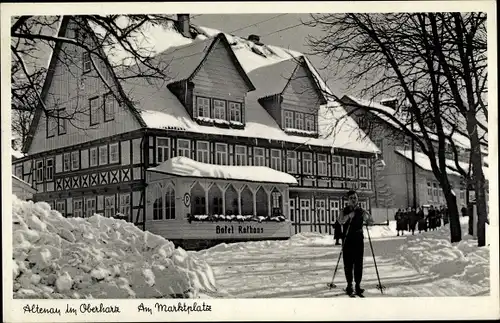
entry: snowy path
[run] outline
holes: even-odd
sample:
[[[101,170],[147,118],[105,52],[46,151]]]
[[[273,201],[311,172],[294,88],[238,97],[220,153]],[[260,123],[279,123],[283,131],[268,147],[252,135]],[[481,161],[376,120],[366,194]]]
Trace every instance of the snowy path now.
[[[289,241],[267,241],[242,244],[225,245],[227,247],[198,253],[200,257],[206,260],[213,268],[218,287],[233,297],[242,298],[331,297],[341,292],[345,285],[342,262],[341,260],[335,281],[337,288],[329,290],[326,285],[331,279],[340,250],[339,246],[319,244],[298,246]],[[367,238],[365,244],[363,284],[368,296],[395,296],[401,297],[430,296],[469,296],[489,292],[484,287],[459,281],[454,277],[450,277],[419,273],[416,269],[402,263],[399,248],[408,241],[404,238],[393,237],[372,240],[382,284],[387,288],[383,295],[375,287],[378,282],[371,252]]]

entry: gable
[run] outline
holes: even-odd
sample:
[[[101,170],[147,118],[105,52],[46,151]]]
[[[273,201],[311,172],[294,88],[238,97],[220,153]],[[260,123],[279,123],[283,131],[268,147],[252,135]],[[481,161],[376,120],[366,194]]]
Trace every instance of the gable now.
[[[27,142],[23,150],[30,154],[73,145],[137,129],[141,127],[140,123],[137,118],[125,104],[119,105],[114,99],[114,114],[104,119],[104,96],[111,91],[100,78],[94,67],[88,72],[83,72],[83,49],[69,43],[59,43],[54,50],[42,93],[42,99],[47,109],[64,109],[63,114],[68,118],[65,122],[66,130],[59,131],[57,121],[50,122],[50,128],[47,130],[48,122],[43,108],[41,104],[37,109]],[[75,22],[65,17],[58,36],[70,38],[74,37]],[[103,62],[95,59],[97,67],[115,93],[117,93],[117,87]],[[90,114],[90,100],[96,97],[98,122],[91,125]],[[90,45],[94,44],[88,36],[85,41]],[[59,120],[60,124],[63,125],[63,120]]]
[[[319,106],[324,100],[318,91],[317,85],[314,82],[310,74],[304,66],[300,63],[297,67],[285,87],[282,94],[283,98],[283,108],[287,108],[294,107],[309,113],[316,113]]]

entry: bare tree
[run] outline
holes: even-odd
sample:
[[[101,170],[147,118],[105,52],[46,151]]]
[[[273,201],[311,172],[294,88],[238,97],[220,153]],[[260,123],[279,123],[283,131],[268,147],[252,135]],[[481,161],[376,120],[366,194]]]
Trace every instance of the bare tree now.
[[[54,93],[49,93],[43,82],[48,70],[55,69],[55,64],[48,67],[49,53],[57,54],[54,62],[68,67],[68,71],[74,71],[74,67],[81,67],[81,52],[87,54],[96,73],[89,73],[84,77],[100,79],[120,104],[127,105],[134,109],[129,93],[125,93],[120,82],[141,78],[167,80],[168,63],[154,60],[155,51],[147,41],[147,29],[153,27],[176,28],[174,21],[166,15],[83,15],[81,16],[21,16],[13,17],[11,23],[11,52],[12,58],[11,81],[12,109],[16,111],[33,111],[41,107],[46,117],[64,119],[75,127],[82,127],[78,121],[82,115],[89,115],[89,107],[85,104],[77,104],[77,108],[66,114],[57,113],[57,98],[54,99],[55,104],[47,106],[45,102]],[[14,113],[12,117],[18,117],[21,113]],[[25,121],[15,121],[24,124]]]
[[[480,13],[461,14],[449,13],[395,13],[390,14],[313,14],[306,25],[323,29],[324,35],[320,37],[309,37],[308,42],[312,54],[321,55],[329,62],[335,62],[336,66],[331,67],[340,80],[346,81],[350,89],[360,83],[368,84],[361,92],[361,96],[370,96],[374,99],[383,96],[397,97],[400,103],[394,114],[372,106],[357,105],[345,115],[351,115],[359,110],[371,111],[388,120],[418,145],[421,151],[428,156],[435,176],[442,188],[450,213],[451,242],[462,240],[457,204],[448,176],[447,151],[454,157],[456,169],[464,176],[470,176],[470,169],[463,169],[459,162],[459,146],[455,140],[456,134],[470,139],[472,170],[474,175],[479,217],[479,246],[484,245],[484,222],[486,218],[484,194],[484,175],[482,169],[481,144],[487,145],[487,127],[476,119],[479,112],[487,119],[487,105],[483,98],[486,92],[486,69],[485,16]],[[483,131],[479,136],[478,127]]]

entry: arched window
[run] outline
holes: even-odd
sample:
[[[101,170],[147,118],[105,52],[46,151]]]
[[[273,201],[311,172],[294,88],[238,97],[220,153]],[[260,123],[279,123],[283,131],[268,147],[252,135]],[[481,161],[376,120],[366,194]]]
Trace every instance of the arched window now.
[[[175,219],[175,190],[172,186],[168,186],[165,195],[165,219]]]
[[[263,187],[260,187],[257,192],[256,195],[256,200],[257,216],[261,216],[266,217],[269,215],[268,212],[268,197]]]
[[[201,185],[199,184],[201,183],[197,183],[192,187],[191,192],[191,214],[194,215],[204,215],[207,213],[206,210],[206,204],[205,191]]]
[[[238,205],[238,194],[234,187],[230,185],[225,192],[225,209],[226,215],[237,215],[239,214]]]
[[[223,213],[222,197],[222,193],[218,186],[215,184],[210,188],[209,193],[209,211],[210,215],[222,215]]]
[[[279,216],[283,214],[282,210],[283,202],[282,195],[280,191],[275,188],[274,188],[271,194],[272,201],[272,216]]]
[[[245,186],[241,193],[241,206],[242,212],[241,210],[242,215],[252,215],[254,214],[253,205],[253,200],[254,198],[252,193],[248,186]]]
[[[157,197],[153,204],[153,220],[162,220],[163,218],[163,199],[161,195]]]

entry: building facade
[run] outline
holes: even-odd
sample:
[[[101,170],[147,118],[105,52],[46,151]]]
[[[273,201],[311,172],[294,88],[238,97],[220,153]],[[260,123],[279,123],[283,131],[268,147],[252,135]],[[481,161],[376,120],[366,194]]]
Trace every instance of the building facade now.
[[[172,46],[157,56],[158,64],[168,60],[171,79],[167,80],[123,80],[117,83],[102,62],[70,44],[57,44],[53,53],[47,78],[42,91],[44,106],[51,110],[47,118],[41,106],[37,111],[24,150],[26,156],[13,162],[13,174],[31,184],[37,191],[33,199],[46,201],[66,216],[85,217],[98,213],[108,216],[119,214],[146,230],[179,221],[186,227],[188,219],[184,209],[177,207],[172,215],[172,203],[177,206],[185,194],[176,194],[182,185],[165,185],[160,195],[148,189],[152,168],[159,167],[173,158],[182,157],[207,165],[264,167],[294,176],[296,183],[279,186],[282,198],[280,215],[284,216],[289,227],[287,235],[309,231],[332,233],[332,224],[346,202],[343,196],[348,189],[358,189],[363,206],[369,209],[373,191],[372,164],[378,148],[368,139],[361,140],[337,135],[324,129],[333,108],[343,111],[341,105],[326,101],[317,74],[305,57],[289,55],[285,50],[257,42],[220,33],[199,38],[191,33],[188,45]],[[221,207],[221,190],[209,194],[206,198],[193,199],[191,187],[189,201],[197,204],[190,216],[234,215],[242,209]],[[263,183],[240,188],[243,194],[255,194],[267,204],[272,205],[272,189]],[[73,17],[64,17],[58,35],[71,38],[81,36],[72,23]],[[73,55],[71,64],[62,64],[58,58],[62,51]],[[182,26],[173,22],[174,28],[168,32],[184,35]],[[258,207],[245,211],[258,218]],[[126,101],[115,93],[128,93]],[[191,30],[203,30],[191,24]],[[92,36],[80,40],[91,42]],[[253,65],[258,59],[260,66]],[[133,71],[133,66],[124,75]]]

